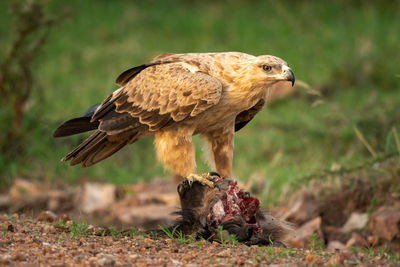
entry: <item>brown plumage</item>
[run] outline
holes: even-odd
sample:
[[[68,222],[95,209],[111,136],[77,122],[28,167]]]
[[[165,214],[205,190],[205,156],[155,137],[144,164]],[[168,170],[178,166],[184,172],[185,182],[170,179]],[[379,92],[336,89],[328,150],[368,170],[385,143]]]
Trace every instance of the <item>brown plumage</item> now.
[[[60,126],[54,133],[55,138],[95,129],[94,133],[62,159],[73,165],[80,164],[84,167],[90,166],[108,157],[126,145],[134,142],[143,136],[153,136],[158,159],[176,174],[185,177],[196,172],[195,154],[192,142],[192,135],[201,134],[209,143],[215,169],[224,177],[231,177],[232,165],[234,132],[247,124],[264,105],[268,87],[279,81],[285,80],[294,82],[294,76],[287,63],[279,58],[271,56],[254,56],[237,52],[226,53],[205,53],[167,54],[159,56],[149,63],[132,68],[122,73],[116,81],[121,87],[106,98],[100,105],[92,107],[83,117],[71,120]]]

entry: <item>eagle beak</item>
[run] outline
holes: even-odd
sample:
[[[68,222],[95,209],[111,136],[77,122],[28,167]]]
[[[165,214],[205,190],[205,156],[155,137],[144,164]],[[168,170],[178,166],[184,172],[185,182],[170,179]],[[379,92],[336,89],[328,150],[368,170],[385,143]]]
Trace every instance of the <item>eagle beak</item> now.
[[[295,77],[293,72],[288,66],[284,65],[282,67],[282,73],[284,77],[285,80],[287,81],[291,81],[292,83],[292,87],[294,86],[295,82]]]
[[[291,81],[292,83],[292,87],[294,86],[295,82],[295,77],[293,72],[290,68],[288,71],[289,73],[288,77],[288,81]]]

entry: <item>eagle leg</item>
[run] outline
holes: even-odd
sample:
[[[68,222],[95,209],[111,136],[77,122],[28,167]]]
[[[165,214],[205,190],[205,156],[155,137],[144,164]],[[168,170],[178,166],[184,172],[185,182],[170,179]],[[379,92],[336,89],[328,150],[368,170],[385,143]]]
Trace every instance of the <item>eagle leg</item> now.
[[[208,143],[210,151],[209,155],[211,156],[209,159],[211,163],[211,166],[215,166],[218,173],[224,178],[230,178],[232,175],[232,169],[233,149],[234,129],[234,125],[229,126],[229,127],[208,133],[203,135]]]

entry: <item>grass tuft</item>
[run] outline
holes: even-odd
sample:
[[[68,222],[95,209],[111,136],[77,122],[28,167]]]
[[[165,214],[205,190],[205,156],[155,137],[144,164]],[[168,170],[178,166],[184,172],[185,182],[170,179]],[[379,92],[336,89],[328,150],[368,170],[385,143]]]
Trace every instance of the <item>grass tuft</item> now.
[[[72,219],[72,223],[68,226],[68,230],[73,238],[77,238],[84,237],[88,235],[88,230],[87,232],[88,226],[86,222],[80,222],[73,220]]]
[[[309,235],[310,239],[310,242],[309,247],[312,253],[313,252],[320,252],[320,253],[324,251],[324,241],[320,239],[319,238],[318,234],[314,234],[316,233]]]
[[[188,244],[193,243],[196,238],[196,233],[189,235],[185,235],[180,229],[179,231],[177,230],[179,226],[180,225],[176,225],[175,227],[171,229],[166,227],[161,227],[162,231],[171,239],[175,241],[180,244]]]
[[[236,246],[241,244],[239,242],[237,239],[236,235],[232,234],[229,234],[228,231],[224,230],[222,225],[218,225],[217,230],[218,241],[222,244],[225,245],[232,245]]]

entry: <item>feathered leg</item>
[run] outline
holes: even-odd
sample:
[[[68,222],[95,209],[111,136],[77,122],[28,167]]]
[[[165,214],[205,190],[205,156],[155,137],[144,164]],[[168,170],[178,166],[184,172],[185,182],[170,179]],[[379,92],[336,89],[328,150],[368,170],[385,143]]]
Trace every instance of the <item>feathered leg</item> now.
[[[194,181],[198,181],[203,184],[213,187],[215,185],[207,179],[209,174],[201,175],[196,174],[196,167],[194,145],[193,147],[192,138],[193,130],[184,129],[183,127],[178,129],[174,129],[162,130],[155,133],[154,142],[157,156],[160,161],[172,170],[176,178],[177,176],[185,177],[191,185]]]
[[[175,173],[185,177],[196,171],[195,153],[192,141],[192,133],[186,129],[177,129],[161,130],[155,133],[154,141],[156,152],[158,159]]]
[[[211,132],[205,135],[204,136],[209,145],[211,151],[210,155],[211,159],[210,158],[211,163],[215,163],[216,171],[224,178],[230,178],[232,175],[233,146],[234,135],[234,131],[233,126],[231,130],[231,128],[218,131]]]

